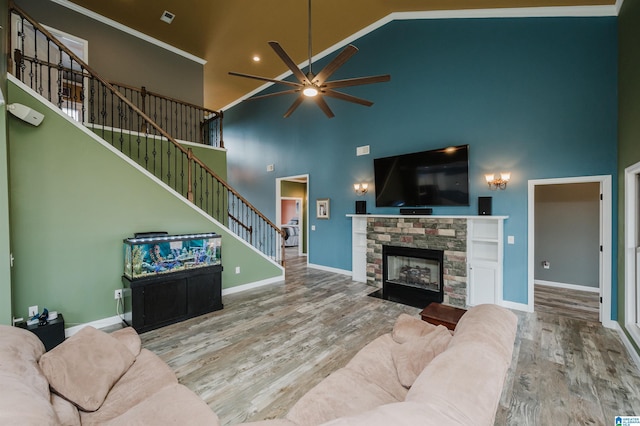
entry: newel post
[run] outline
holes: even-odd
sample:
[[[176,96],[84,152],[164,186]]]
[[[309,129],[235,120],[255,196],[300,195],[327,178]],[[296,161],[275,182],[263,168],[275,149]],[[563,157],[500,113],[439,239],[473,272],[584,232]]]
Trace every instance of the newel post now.
[[[189,148],[188,151],[188,188],[187,197],[189,201],[193,203],[194,198],[193,193],[193,165],[192,167],[193,159],[193,153],[191,148]]]

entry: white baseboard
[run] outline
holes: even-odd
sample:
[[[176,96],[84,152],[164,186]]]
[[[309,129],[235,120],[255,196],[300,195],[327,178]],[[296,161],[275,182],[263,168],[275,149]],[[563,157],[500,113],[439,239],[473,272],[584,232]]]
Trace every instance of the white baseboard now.
[[[284,276],[279,276],[259,281],[232,287],[222,290],[222,296],[241,292],[253,289],[260,287],[277,283],[284,283]]]
[[[640,371],[640,355],[635,349],[635,348],[618,322],[612,321],[613,325],[611,328],[615,329],[618,333],[630,356],[636,364],[636,368]]]
[[[101,319],[71,327],[65,329],[65,337],[70,337],[78,332],[83,328],[87,326],[91,326],[97,329],[105,328],[111,326],[119,324],[123,321],[118,315],[112,317]]]
[[[348,270],[341,269],[320,265],[308,263],[307,266],[311,268],[312,268],[329,272],[331,272],[343,275],[352,276],[352,271]]]
[[[498,305],[506,308],[524,312],[533,312],[532,308],[527,304],[520,303],[508,301],[503,300],[497,303]]]
[[[564,283],[555,282],[540,280],[534,280],[534,284],[537,284],[545,286],[575,290],[590,292],[599,293],[600,289],[597,287],[584,286],[580,285]]]

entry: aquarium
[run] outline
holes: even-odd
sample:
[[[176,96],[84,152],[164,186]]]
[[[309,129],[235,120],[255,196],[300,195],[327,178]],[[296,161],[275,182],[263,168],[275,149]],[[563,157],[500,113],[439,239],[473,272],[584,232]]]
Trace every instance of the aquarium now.
[[[221,236],[215,233],[203,233],[199,234],[176,235],[158,234],[133,237],[124,240],[124,276],[134,279],[221,264]]]

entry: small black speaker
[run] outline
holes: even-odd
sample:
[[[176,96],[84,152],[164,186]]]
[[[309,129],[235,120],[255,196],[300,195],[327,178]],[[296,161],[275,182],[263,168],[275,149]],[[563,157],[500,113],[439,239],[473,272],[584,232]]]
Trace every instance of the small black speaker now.
[[[492,197],[478,197],[478,215],[492,215]]]
[[[358,214],[366,214],[366,201],[362,200],[363,201],[355,201],[355,213]]]

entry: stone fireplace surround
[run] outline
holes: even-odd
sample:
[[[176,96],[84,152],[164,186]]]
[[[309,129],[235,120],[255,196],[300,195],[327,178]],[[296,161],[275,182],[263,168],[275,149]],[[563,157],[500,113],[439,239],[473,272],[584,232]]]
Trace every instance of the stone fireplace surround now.
[[[467,297],[467,218],[448,218],[410,217],[390,217],[368,217],[366,230],[367,246],[367,263],[366,272],[368,284],[381,289],[383,276],[382,265],[382,246],[386,245],[444,250],[443,273],[444,283],[444,304],[465,308]]]

